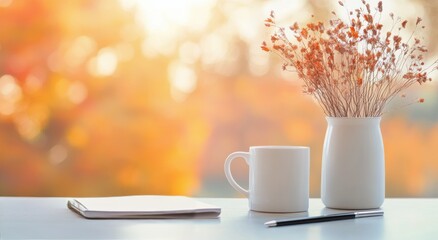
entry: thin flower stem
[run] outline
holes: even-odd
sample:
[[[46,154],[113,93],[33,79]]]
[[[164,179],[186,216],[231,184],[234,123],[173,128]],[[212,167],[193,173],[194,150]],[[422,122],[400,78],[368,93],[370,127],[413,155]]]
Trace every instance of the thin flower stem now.
[[[387,104],[404,90],[416,83],[422,84],[432,79],[428,77],[433,71],[438,70],[438,59],[425,68],[423,53],[428,51],[415,36],[422,18],[418,18],[414,28],[406,42],[400,36],[400,31],[405,29],[408,21],[398,18],[394,19],[393,14],[389,15],[394,20],[388,31],[383,31],[383,26],[380,22],[382,17],[382,0],[373,11],[366,0],[362,2],[363,7],[350,11],[346,8],[343,0],[338,3],[345,8],[348,21],[344,22],[334,13],[335,18],[325,24],[320,22],[307,24],[301,28],[297,22],[287,28],[277,26],[273,12],[265,21],[265,25],[277,29],[272,35],[270,47],[265,41],[262,45],[263,50],[276,53],[285,62],[282,69],[295,71],[303,82],[303,92],[312,95],[317,101],[327,116],[344,117],[360,117],[381,116]],[[285,31],[291,31],[290,36]]]

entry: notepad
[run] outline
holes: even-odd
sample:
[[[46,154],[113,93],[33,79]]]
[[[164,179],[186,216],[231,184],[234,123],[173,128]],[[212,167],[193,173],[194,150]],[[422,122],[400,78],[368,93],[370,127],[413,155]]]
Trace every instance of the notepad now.
[[[139,196],[102,197],[90,198],[82,198],[72,199],[67,202],[68,208],[86,218],[95,219],[142,218],[158,219],[185,218],[217,218],[221,212],[221,208],[213,205],[202,202],[193,198],[181,196],[167,196],[145,195]]]

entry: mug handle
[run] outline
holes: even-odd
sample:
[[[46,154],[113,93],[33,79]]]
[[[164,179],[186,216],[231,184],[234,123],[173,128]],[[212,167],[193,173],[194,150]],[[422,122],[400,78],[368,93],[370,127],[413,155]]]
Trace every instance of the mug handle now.
[[[231,162],[235,159],[240,157],[244,159],[249,166],[249,160],[250,154],[247,152],[235,152],[230,154],[227,158],[225,162],[224,168],[226,177],[229,182],[233,188],[247,197],[249,196],[249,191],[241,187],[234,179],[231,173]]]

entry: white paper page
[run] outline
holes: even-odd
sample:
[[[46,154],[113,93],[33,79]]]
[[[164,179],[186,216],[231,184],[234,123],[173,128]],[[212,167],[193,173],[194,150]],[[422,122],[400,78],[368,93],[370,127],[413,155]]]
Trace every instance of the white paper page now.
[[[132,196],[114,197],[92,198],[77,198],[76,200],[86,207],[88,211],[119,212],[177,212],[193,210],[200,210],[204,209],[207,210],[216,209],[220,210],[218,207],[195,200],[191,198],[180,196],[160,196],[148,195],[146,196]]]

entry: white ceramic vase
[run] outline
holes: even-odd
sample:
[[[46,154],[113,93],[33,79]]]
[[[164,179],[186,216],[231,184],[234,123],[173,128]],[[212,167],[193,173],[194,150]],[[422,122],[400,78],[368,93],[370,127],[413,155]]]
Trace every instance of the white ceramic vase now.
[[[328,126],[327,128],[323,150],[321,185],[321,198],[326,207],[342,209],[366,209],[379,208],[383,203],[385,196],[385,171],[384,150],[383,141],[380,128],[380,117],[359,118],[327,117]]]

